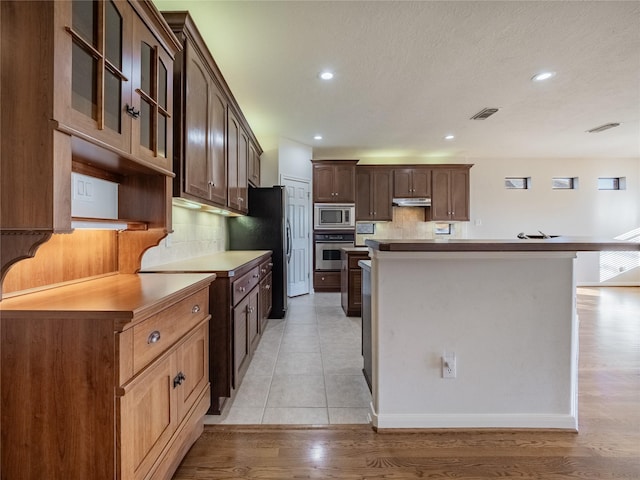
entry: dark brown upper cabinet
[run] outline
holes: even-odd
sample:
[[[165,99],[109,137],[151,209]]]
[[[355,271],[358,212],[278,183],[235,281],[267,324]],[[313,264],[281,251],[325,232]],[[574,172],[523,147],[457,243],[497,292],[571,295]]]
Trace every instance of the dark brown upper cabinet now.
[[[383,166],[356,166],[356,221],[392,221],[392,171],[391,167]]]
[[[355,167],[358,160],[313,160],[313,199],[315,203],[355,203]]]
[[[393,196],[396,198],[416,198],[429,197],[431,194],[431,169],[423,167],[415,167],[411,168],[393,169]]]
[[[240,213],[247,213],[248,185],[260,186],[260,157],[262,150],[190,15],[186,12],[163,12],[164,17],[183,45],[183,52],[176,56],[174,81],[176,112],[175,128],[176,150],[173,167],[176,174],[173,191],[174,196]]]
[[[464,165],[464,166],[448,168],[434,168],[432,172],[432,195],[431,218],[434,221],[467,221],[470,219],[469,210],[469,170],[472,165]]]

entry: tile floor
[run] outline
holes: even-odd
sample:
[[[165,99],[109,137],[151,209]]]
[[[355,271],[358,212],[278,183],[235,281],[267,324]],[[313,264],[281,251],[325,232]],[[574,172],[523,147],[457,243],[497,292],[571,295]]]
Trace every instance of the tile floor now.
[[[340,306],[340,293],[317,293],[289,299],[289,308],[286,318],[282,320],[270,319],[247,372],[232,404],[219,416],[206,416],[205,424],[341,424],[368,423],[368,414],[371,397],[362,373],[363,361],[361,354],[361,318],[346,317]]]

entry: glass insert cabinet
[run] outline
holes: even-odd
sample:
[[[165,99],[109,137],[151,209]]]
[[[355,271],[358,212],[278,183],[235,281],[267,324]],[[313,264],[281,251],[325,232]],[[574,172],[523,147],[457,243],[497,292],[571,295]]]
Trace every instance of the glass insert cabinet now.
[[[162,168],[170,169],[171,134],[172,84],[171,77],[172,59],[165,49],[143,22],[128,2],[108,0],[104,1],[71,1],[71,11],[64,28],[72,40],[71,55],[71,107],[67,119],[70,127],[131,155],[144,162],[149,162]]]

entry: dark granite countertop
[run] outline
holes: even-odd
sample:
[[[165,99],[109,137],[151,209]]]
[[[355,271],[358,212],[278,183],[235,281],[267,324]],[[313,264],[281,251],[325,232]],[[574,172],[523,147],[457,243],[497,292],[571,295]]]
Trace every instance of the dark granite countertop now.
[[[640,243],[592,237],[571,237],[559,236],[554,238],[544,239],[455,239],[410,240],[376,240],[370,239],[365,242],[367,246],[379,251],[414,252],[440,252],[473,251],[477,252],[530,251],[640,251]]]

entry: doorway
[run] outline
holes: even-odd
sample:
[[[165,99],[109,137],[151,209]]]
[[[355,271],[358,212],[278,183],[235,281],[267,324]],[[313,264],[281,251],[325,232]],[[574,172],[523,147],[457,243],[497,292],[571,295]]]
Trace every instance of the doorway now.
[[[310,273],[311,269],[310,260],[311,241],[310,230],[310,180],[301,179],[282,175],[280,180],[286,191],[286,217],[291,230],[291,254],[288,266],[288,296],[293,297],[310,293]]]

